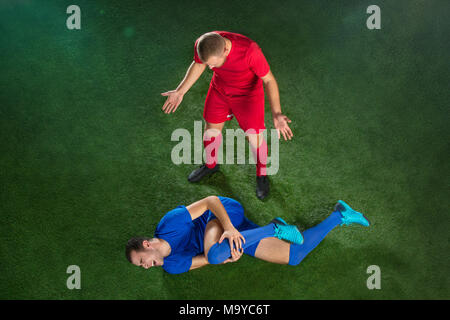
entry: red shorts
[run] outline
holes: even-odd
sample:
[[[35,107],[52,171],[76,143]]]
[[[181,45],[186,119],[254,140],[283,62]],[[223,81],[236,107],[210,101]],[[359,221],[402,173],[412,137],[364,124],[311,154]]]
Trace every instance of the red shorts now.
[[[256,131],[265,129],[264,118],[264,108],[265,104],[264,95],[259,93],[239,96],[226,95],[218,90],[216,87],[211,84],[205,101],[203,116],[206,121],[210,123],[220,123],[231,120],[235,116],[241,129],[245,131],[252,129]]]

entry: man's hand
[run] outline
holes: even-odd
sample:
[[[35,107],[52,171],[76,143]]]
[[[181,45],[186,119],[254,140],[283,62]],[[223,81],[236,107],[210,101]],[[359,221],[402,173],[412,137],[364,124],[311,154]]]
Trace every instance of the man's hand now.
[[[293,136],[293,134],[291,130],[288,125],[288,123],[291,123],[291,120],[284,115],[280,113],[273,115],[273,118],[274,126],[278,133],[278,137],[280,140],[280,133],[282,134],[285,140],[290,140]]]
[[[173,112],[175,112],[178,107],[182,101],[183,99],[183,94],[180,92],[176,90],[172,90],[167,92],[161,93],[162,96],[166,96],[168,97],[162,108],[163,111],[167,114]]]
[[[244,252],[244,249],[238,250],[235,249],[231,250],[231,252],[232,257],[230,258],[221,263],[224,264],[231,262],[235,262],[241,258]]]
[[[233,254],[233,250],[239,250],[239,252],[242,248],[242,242],[245,243],[245,239],[237,229],[232,226],[231,227],[225,230],[219,240],[219,243],[223,243],[221,242],[226,238],[228,238],[231,251],[232,255]]]

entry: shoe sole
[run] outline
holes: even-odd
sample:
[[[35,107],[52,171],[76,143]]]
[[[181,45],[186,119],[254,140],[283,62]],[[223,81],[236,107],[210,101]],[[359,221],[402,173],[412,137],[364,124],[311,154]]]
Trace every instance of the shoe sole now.
[[[276,218],[275,218],[270,222],[272,223],[279,224],[288,225],[282,218],[278,217]]]
[[[257,197],[259,200],[263,200],[269,195],[259,196],[257,195]]]
[[[258,192],[256,192],[256,195],[258,199],[263,200],[268,197],[268,196],[270,192],[270,180],[268,180],[268,187],[266,192],[262,195],[258,195]]]
[[[260,196],[260,195],[257,194],[259,193],[256,193],[257,198],[261,200],[265,199],[269,195],[269,191],[271,190],[266,190],[268,191],[264,194]]]

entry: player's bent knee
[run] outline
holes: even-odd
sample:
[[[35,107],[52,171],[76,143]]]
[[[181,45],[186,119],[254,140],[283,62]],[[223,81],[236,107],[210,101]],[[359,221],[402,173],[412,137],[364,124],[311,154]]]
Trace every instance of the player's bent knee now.
[[[226,242],[222,242],[222,244],[216,243],[210,248],[208,253],[207,256],[208,262],[211,264],[219,264],[225,261],[230,255],[230,250],[229,245],[226,244]]]

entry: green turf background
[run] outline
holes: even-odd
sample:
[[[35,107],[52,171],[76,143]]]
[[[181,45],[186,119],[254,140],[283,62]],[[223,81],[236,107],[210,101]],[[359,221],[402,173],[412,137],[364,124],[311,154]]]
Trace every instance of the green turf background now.
[[[449,298],[449,93],[449,1],[266,1],[125,1],[0,1],[0,176],[1,182],[0,299],[445,299]],[[215,29],[243,33],[259,43],[279,84],[283,112],[292,119],[293,141],[280,143],[280,171],[272,179],[271,196],[262,203],[255,196],[254,165],[224,165],[222,172],[199,184],[189,184],[185,178],[195,166],[171,164],[171,131],[181,127],[193,132],[194,120],[201,120],[204,99],[212,73],[208,69],[189,92],[177,112],[169,116],[160,111],[164,100],[159,93],[176,88],[192,59],[194,41],[201,34]],[[128,264],[124,256],[124,244],[133,235],[151,235],[162,214],[180,204],[188,204],[211,193],[239,199],[252,220],[262,225],[277,215],[306,229],[324,220],[338,199],[343,199],[370,218],[372,228],[344,227],[333,230],[320,246],[297,267],[274,265],[246,256],[233,265],[209,266],[181,275],[169,275],[161,269],[141,270]],[[366,29],[366,8],[373,3],[381,7],[382,30]],[[81,30],[66,29],[66,8],[73,3],[81,6]],[[66,289],[66,268],[73,263],[81,268],[81,290]],[[381,290],[367,290],[367,266],[378,265],[381,269]],[[266,127],[273,128],[269,106],[266,107]],[[226,127],[238,128],[235,120]]]

